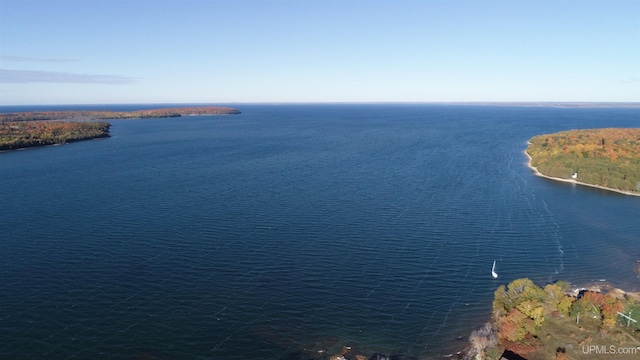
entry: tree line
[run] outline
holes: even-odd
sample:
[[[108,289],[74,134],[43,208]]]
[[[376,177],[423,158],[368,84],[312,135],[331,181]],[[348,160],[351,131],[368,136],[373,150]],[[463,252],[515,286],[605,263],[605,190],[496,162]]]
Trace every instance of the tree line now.
[[[215,106],[196,106],[192,107],[164,108],[157,109],[125,111],[76,110],[62,111],[51,111],[17,112],[0,114],[0,123],[4,122],[27,121],[62,120],[105,120],[147,118],[156,118],[177,117],[195,115],[215,115],[238,114],[241,112],[236,109],[227,107]]]
[[[0,150],[7,150],[45,145],[62,144],[82,140],[104,137],[108,137],[110,125],[108,122],[79,122],[57,121],[17,121],[15,122],[0,122]]]

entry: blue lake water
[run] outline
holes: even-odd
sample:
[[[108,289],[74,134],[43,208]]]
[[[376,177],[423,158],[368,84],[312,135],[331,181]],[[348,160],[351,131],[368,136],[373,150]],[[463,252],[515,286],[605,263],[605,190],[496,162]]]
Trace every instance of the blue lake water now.
[[[465,337],[489,318],[493,292],[499,285],[522,276],[542,284],[562,278],[578,285],[602,278],[627,289],[640,288],[633,266],[640,257],[640,198],[537,178],[526,165],[526,141],[534,135],[576,128],[640,127],[639,109],[583,109],[434,105],[246,105],[234,105],[242,115],[112,121],[111,138],[0,154],[0,354],[7,359],[77,359],[100,358],[149,359],[308,359],[324,350],[333,355],[345,344],[367,355],[375,352],[436,359],[463,348]],[[495,259],[500,278],[494,281],[489,274]],[[0,111],[25,110],[6,107]]]

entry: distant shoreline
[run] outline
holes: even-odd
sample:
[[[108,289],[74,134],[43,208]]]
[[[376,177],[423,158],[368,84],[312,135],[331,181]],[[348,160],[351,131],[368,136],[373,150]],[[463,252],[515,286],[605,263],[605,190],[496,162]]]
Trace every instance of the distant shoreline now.
[[[626,195],[635,196],[640,196],[640,193],[636,193],[617,189],[609,188],[604,186],[586,183],[578,181],[571,179],[561,178],[549,176],[542,173],[536,167],[532,165],[532,158],[525,149],[524,154],[528,157],[527,165],[534,173],[536,175],[545,178],[557,181],[576,184],[591,187],[609,191],[615,192]]]
[[[513,107],[563,108],[582,108],[586,109],[599,108],[640,109],[640,102],[573,102],[569,101],[565,102],[560,101],[556,102],[548,101],[534,102],[516,101],[512,102],[468,101],[325,101],[312,102],[300,101],[280,101],[276,102],[237,102],[236,105],[266,105],[270,106],[279,105],[291,105],[295,106],[302,105],[425,105],[448,106],[490,106]],[[197,105],[165,104],[142,103],[138,105],[147,107],[157,105],[161,108],[205,107],[210,105]],[[33,104],[29,105],[13,104],[4,104],[0,106],[0,114],[2,114],[4,108],[19,107],[33,107],[44,108],[48,105],[43,105]],[[110,103],[106,104],[94,104],[102,106],[131,106],[136,104],[129,104]],[[89,107],[92,105],[82,104],[62,104],[53,106],[73,107],[76,106]]]
[[[190,107],[179,107],[161,108],[142,110],[116,111],[104,110],[48,110],[0,113],[0,122],[4,123],[8,122],[31,121],[52,121],[56,120],[65,121],[113,120],[128,119],[143,119],[162,118],[192,116],[229,115],[240,114],[241,112],[234,108],[218,106],[192,106]]]
[[[640,108],[640,103],[636,102],[451,102],[442,104],[461,105],[495,106],[530,107],[563,108],[583,108],[587,109],[598,108],[609,108],[632,109],[636,109]]]

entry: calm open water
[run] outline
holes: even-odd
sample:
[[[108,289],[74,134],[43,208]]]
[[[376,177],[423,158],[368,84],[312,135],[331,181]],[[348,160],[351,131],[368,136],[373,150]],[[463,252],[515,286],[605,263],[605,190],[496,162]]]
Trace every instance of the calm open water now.
[[[243,114],[228,116],[112,121],[111,138],[52,147],[0,153],[0,355],[8,359],[289,359],[308,358],[324,348],[334,355],[345,344],[367,355],[377,352],[436,359],[462,348],[469,333],[489,318],[494,288],[519,277],[529,277],[540,284],[564,278],[577,285],[602,278],[632,290],[640,287],[633,265],[640,256],[640,198],[538,178],[526,167],[525,142],[534,135],[575,128],[640,127],[639,109],[581,109],[424,105],[253,105],[235,105]],[[492,260],[497,260],[498,281],[490,278]],[[5,106],[0,111],[25,110]]]

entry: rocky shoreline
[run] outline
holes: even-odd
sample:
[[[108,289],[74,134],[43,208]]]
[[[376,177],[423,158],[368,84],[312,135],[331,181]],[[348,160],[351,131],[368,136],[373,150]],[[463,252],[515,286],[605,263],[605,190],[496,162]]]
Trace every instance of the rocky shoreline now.
[[[471,332],[468,337],[461,337],[452,341],[460,341],[459,350],[453,353],[437,355],[426,358],[408,354],[388,354],[380,352],[368,353],[359,349],[355,346],[343,345],[339,348],[314,350],[306,349],[291,357],[298,359],[321,360],[405,360],[448,359],[465,360],[477,358],[477,354],[474,350],[478,339],[487,339],[489,346],[485,349],[493,348],[491,355],[510,354],[518,354],[510,349],[498,344],[496,330],[493,318],[483,326]],[[636,303],[640,303],[640,292],[623,290],[604,280],[594,280],[594,281],[566,290],[565,295],[577,298],[586,292],[609,294],[618,299],[630,299]],[[572,346],[567,344],[572,351],[579,351],[581,346],[579,340],[573,339],[576,343]],[[560,359],[566,353],[559,351]],[[490,356],[486,358],[495,358]]]
[[[317,360],[425,360],[448,359],[461,360],[469,358],[467,352],[468,346],[465,342],[464,350],[461,350],[456,353],[445,354],[437,357],[431,357],[425,358],[407,354],[375,352],[369,355],[365,352],[357,349],[351,346],[345,345],[338,351],[330,352],[323,349],[314,351],[302,351],[296,354],[292,354],[289,358],[294,359]]]

